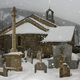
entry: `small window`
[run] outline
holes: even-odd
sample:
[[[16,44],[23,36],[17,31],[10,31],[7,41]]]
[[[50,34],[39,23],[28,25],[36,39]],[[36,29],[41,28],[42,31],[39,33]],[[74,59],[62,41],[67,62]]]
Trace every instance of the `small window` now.
[[[48,14],[51,15],[52,13],[50,10]]]
[[[18,36],[18,46],[22,45],[21,44],[21,36]]]
[[[48,19],[50,19],[51,21],[52,17],[52,12],[50,10],[48,13]]]

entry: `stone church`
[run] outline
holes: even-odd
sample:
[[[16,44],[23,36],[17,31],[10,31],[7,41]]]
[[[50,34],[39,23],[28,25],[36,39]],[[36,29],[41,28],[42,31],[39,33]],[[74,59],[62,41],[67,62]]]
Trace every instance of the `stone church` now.
[[[74,30],[75,29],[71,28],[73,30],[69,31],[68,30],[70,29],[66,28],[70,26],[64,26],[63,29],[61,28],[60,27],[62,27],[55,24],[54,16],[54,12],[49,8],[46,12],[46,19],[44,19],[40,17],[37,15],[33,14],[17,22],[16,22],[15,27],[16,25],[16,47],[18,51],[20,51],[24,52],[25,49],[31,48],[34,52],[36,54],[39,49],[42,48],[42,53],[43,53],[45,57],[50,57],[50,55],[53,55],[53,49],[52,44],[56,44],[65,43],[62,41],[66,38],[63,38],[59,37],[62,36],[62,37],[66,36],[66,34],[71,34],[70,41],[65,40],[65,42],[73,46],[74,46]],[[0,33],[0,49],[4,50],[6,53],[9,52],[12,47],[12,25],[10,26],[7,28],[6,28],[1,32]],[[50,32],[53,35],[48,39],[52,38],[52,42],[50,41],[46,42],[45,38],[46,39],[49,35]],[[68,31],[65,35],[65,33],[66,29]],[[60,32],[60,36],[58,35],[58,32]],[[59,30],[61,31],[58,31],[58,27],[60,28]],[[68,35],[67,39],[70,37]],[[61,38],[61,39],[59,42],[59,38]],[[72,33],[68,33],[70,32],[72,31]],[[53,31],[50,30],[53,29]],[[57,33],[54,32],[57,31]],[[56,37],[57,34],[57,39]],[[44,42],[41,41],[43,41],[44,39]],[[15,19],[16,20],[16,16]],[[54,40],[55,38],[55,42]]]
[[[30,48],[35,52],[33,53],[37,53],[37,51],[41,48],[39,47],[43,47],[42,50],[43,48],[43,53],[46,54],[45,57],[50,55],[51,53],[52,55],[52,49],[51,45],[47,45],[42,43],[41,41],[48,35],[49,27],[51,27],[55,28],[57,26],[54,22],[54,12],[50,9],[49,8],[46,12],[46,19],[44,19],[34,14],[32,14],[32,15],[25,18],[17,22],[16,22],[15,26],[16,24],[16,46],[18,51],[22,51],[22,52],[26,49]],[[4,29],[0,34],[0,49],[3,49],[6,53],[9,52],[12,46],[12,25],[10,26],[9,27]],[[16,20],[16,17],[15,18]]]

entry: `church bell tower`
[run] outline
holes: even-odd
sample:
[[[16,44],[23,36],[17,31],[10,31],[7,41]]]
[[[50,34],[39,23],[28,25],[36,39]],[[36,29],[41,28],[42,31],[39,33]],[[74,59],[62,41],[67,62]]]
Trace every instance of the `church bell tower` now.
[[[55,22],[54,19],[54,11],[50,9],[50,0],[49,1],[49,8],[46,12],[46,19],[54,23]]]

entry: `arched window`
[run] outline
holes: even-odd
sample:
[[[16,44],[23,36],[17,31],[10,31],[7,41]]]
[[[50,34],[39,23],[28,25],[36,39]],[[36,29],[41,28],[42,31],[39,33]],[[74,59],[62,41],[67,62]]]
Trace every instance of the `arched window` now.
[[[50,9],[49,8],[46,12],[46,19],[50,21],[54,22],[54,12]]]

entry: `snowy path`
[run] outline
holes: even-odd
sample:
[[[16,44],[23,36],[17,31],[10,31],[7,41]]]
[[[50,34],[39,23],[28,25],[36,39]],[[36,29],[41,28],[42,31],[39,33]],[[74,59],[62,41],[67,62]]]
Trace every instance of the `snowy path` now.
[[[37,61],[38,60],[34,60],[34,64],[28,63],[30,62],[25,63],[25,62],[22,63],[23,67],[23,71],[18,72],[14,71],[9,71],[8,76],[9,77],[6,77],[0,76],[0,80],[80,80],[80,65],[78,69],[72,70],[71,69],[72,76],[63,78],[59,78],[59,69],[54,69],[56,68],[51,69],[48,69],[46,74],[45,72],[44,74],[44,71],[37,71],[37,73],[34,73],[34,65]],[[47,64],[47,60],[45,58],[44,62]]]

